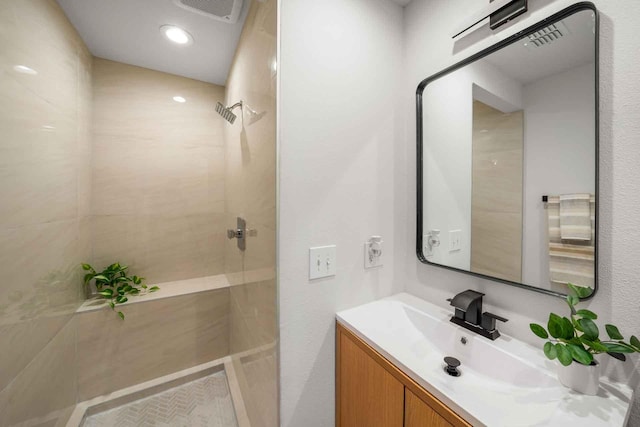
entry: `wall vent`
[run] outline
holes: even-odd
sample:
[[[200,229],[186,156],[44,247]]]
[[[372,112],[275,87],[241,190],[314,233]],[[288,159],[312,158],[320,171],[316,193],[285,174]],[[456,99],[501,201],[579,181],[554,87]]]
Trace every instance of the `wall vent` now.
[[[201,15],[232,24],[237,23],[241,13],[243,4],[243,0],[175,0],[175,4],[182,8]]]

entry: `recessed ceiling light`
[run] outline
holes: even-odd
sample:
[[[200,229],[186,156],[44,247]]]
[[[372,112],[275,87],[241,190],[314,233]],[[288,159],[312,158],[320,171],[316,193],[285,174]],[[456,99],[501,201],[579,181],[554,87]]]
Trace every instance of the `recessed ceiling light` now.
[[[31,68],[24,65],[16,65],[12,68],[17,72],[23,74],[33,75],[37,75],[38,73],[37,71]]]
[[[186,31],[176,26],[172,25],[164,25],[160,27],[160,31],[171,41],[177,44],[184,45],[188,45],[193,43],[193,37]]]
[[[176,102],[181,103],[185,103],[186,101],[186,99],[184,97],[180,96],[174,96],[173,99]]]

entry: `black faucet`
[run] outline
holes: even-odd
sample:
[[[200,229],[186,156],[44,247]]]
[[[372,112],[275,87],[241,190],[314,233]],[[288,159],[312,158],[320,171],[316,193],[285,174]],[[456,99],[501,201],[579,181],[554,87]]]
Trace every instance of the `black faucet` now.
[[[460,293],[448,300],[455,309],[455,312],[450,321],[469,330],[492,340],[494,340],[500,336],[499,332],[496,328],[496,320],[504,322],[509,320],[488,312],[482,313],[482,299],[485,294],[472,290],[467,290]]]

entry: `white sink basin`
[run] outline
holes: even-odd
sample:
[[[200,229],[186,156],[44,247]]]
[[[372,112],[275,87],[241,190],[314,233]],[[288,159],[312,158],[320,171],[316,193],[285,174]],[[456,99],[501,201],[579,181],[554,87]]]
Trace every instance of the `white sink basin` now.
[[[547,360],[539,349],[504,335],[493,342],[449,322],[451,312],[407,294],[398,295],[337,313],[337,320],[365,341],[417,382],[475,426],[566,426],[570,425],[593,426],[624,426],[630,410],[633,394],[629,387],[604,381],[597,396],[586,396],[570,391],[557,381],[554,363]],[[456,357],[461,362],[459,378],[446,375],[444,356]]]
[[[485,387],[490,383],[494,388],[531,387],[537,387],[548,388],[557,386],[557,379],[547,371],[542,371],[537,367],[518,357],[501,349],[485,338],[480,337],[466,330],[459,328],[447,321],[449,316],[439,319],[423,311],[418,310],[409,305],[394,303],[390,301],[385,301],[390,306],[403,311],[399,315],[408,322],[410,326],[408,330],[413,333],[411,344],[411,349],[415,356],[423,358],[424,363],[431,363],[436,367],[441,367],[444,356],[454,356],[463,363],[459,369],[462,374],[482,382]],[[408,337],[399,330],[400,336]]]

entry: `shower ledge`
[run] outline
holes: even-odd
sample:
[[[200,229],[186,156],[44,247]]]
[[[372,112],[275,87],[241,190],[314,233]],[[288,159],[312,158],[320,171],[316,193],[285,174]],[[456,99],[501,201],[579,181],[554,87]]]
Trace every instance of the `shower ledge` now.
[[[168,282],[151,284],[148,284],[149,287],[153,286],[157,286],[161,289],[155,292],[136,296],[130,295],[128,301],[118,306],[125,306],[131,304],[143,303],[190,294],[212,291],[257,282],[272,280],[276,277],[274,268],[263,268],[244,272],[201,277]],[[76,311],[76,313],[88,312],[102,309],[108,307],[107,300],[94,297],[85,301]]]

